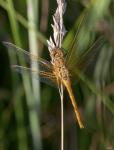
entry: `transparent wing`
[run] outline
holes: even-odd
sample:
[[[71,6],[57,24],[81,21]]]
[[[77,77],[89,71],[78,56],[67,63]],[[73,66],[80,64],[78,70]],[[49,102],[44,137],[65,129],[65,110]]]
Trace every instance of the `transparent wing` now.
[[[66,57],[66,65],[67,65],[72,62],[71,61],[75,56],[76,52],[76,48],[75,48],[77,45],[79,41],[78,36],[83,25],[86,19],[87,15],[87,11],[85,10],[83,14],[80,16],[79,21],[77,28],[76,33],[71,43],[69,41],[70,45],[68,45],[68,51]]]
[[[26,74],[24,75],[28,74],[37,80],[40,80],[42,82],[52,86],[57,87],[57,83],[55,75],[52,73],[43,71],[39,71],[39,72],[36,70],[21,66],[15,65],[14,66],[13,64],[12,69],[21,74]]]
[[[94,59],[95,61],[96,55],[96,53],[97,55],[99,51],[104,42],[104,37],[102,36],[97,40],[96,41],[96,42],[92,44],[93,45],[89,47],[91,48],[88,49],[84,52],[83,52],[79,58],[73,62],[68,64],[68,66],[67,66],[72,75],[72,76],[76,76],[76,70],[85,71],[83,70],[87,69],[88,66],[89,68],[89,64],[91,64]]]
[[[40,70],[47,70],[48,72],[48,70],[52,71],[52,67],[51,63],[47,61],[44,59],[38,57],[22,49],[11,43],[7,42],[3,42],[3,44],[9,49],[7,50],[15,51],[17,54],[18,55],[22,56],[23,55],[26,60],[30,65],[31,61],[33,61],[37,63],[38,63]]]

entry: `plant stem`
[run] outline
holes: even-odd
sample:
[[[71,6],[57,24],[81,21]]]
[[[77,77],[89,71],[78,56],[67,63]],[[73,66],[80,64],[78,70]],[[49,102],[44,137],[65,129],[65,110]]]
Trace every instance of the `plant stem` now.
[[[21,95],[15,95],[14,97],[16,102],[15,103],[14,110],[15,108],[15,115],[17,123],[17,127],[18,143],[18,149],[21,150],[26,150],[28,149],[27,142],[27,135],[26,130],[24,126],[24,118],[23,114],[24,114],[22,107],[22,102],[20,96]],[[18,24],[15,17],[15,11],[12,0],[8,0],[5,2],[7,2],[6,4],[7,12],[9,19],[12,33],[13,37],[13,41],[14,40],[16,45],[21,46],[22,46],[21,43],[19,32]],[[26,93],[26,97],[29,98],[30,98],[30,94],[31,92],[27,90],[30,88],[29,80],[23,76],[23,82]],[[12,76],[13,82],[13,92],[14,94],[17,89],[19,85],[19,79],[17,75],[15,76],[14,77],[14,73]],[[16,56],[12,54],[11,56],[10,54],[10,60],[11,64],[16,63]],[[19,58],[20,63],[24,62],[23,61],[21,57],[19,57]],[[23,132],[20,128],[20,123],[23,128]],[[24,140],[22,140],[23,135],[25,136]],[[17,102],[18,100],[19,102],[19,103]],[[21,130],[22,132],[19,131]]]
[[[61,86],[59,90],[61,102],[61,150],[64,150],[64,109],[63,96],[63,85],[61,83]]]
[[[32,84],[34,100],[31,99],[31,102],[30,102],[34,109],[28,111],[30,111],[30,121],[31,129],[33,140],[33,145],[35,150],[40,150],[42,149],[41,138],[40,130],[38,113],[40,113],[40,85],[39,80],[35,80],[32,76]],[[38,55],[37,51],[38,52],[37,48],[38,50],[37,34],[36,35],[37,31],[37,25],[39,20],[38,19],[39,16],[38,13],[39,0],[34,0],[34,2],[33,4],[33,0],[28,0],[27,3],[27,8],[28,20],[28,24],[31,28],[28,29],[29,40],[29,44],[30,52],[36,56],[38,56]],[[32,69],[39,70],[39,67],[37,63],[31,61],[31,67]]]
[[[19,13],[15,11],[15,12],[14,16],[17,21],[24,27],[28,29],[28,28],[32,28],[32,27],[28,25],[28,21]],[[38,40],[43,43],[43,44],[47,46],[47,44],[46,40],[47,40],[45,36],[40,32],[37,30],[36,32]],[[8,6],[7,2],[6,2],[2,0],[0,1],[0,5],[4,10],[8,11]],[[33,30],[34,30],[34,29],[33,28]]]

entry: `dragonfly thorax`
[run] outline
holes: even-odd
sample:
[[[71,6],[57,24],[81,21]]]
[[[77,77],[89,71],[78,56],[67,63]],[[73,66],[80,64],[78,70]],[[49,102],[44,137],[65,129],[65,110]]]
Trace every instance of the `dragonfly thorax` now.
[[[52,65],[53,65],[55,77],[56,75],[58,79],[59,76],[60,79],[65,80],[69,79],[69,74],[67,69],[65,65],[64,56],[63,51],[60,49],[55,49],[51,51],[50,54],[52,60],[51,61]]]

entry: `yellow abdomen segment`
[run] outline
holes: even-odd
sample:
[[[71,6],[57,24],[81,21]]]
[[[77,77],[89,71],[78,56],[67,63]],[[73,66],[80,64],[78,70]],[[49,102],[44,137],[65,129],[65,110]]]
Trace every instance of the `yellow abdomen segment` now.
[[[84,128],[84,127],[81,117],[80,113],[78,109],[77,103],[76,103],[74,95],[72,89],[71,85],[70,80],[64,80],[63,83],[67,90],[71,100],[75,113],[79,124],[80,128]]]

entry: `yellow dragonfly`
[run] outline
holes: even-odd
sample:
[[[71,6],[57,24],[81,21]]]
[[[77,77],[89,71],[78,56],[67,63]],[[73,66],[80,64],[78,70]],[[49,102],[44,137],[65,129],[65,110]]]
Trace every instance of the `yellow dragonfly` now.
[[[50,52],[51,61],[50,62],[42,58],[37,57],[30,53],[22,49],[11,43],[7,42],[3,42],[5,46],[17,52],[18,56],[19,54],[23,54],[28,62],[34,61],[34,62],[38,63],[40,69],[38,71],[33,69],[22,66],[17,65],[13,65],[13,69],[20,73],[28,72],[29,73],[36,78],[38,77],[38,74],[40,76],[41,80],[42,81],[48,84],[54,85],[59,88],[61,84],[65,87],[68,92],[71,102],[75,112],[78,123],[80,127],[80,128],[84,128],[84,125],[79,111],[78,108],[73,92],[72,87],[72,80],[73,80],[78,76],[76,70],[83,70],[84,67],[85,69],[85,65],[87,65],[92,58],[92,56],[96,50],[100,46],[102,42],[102,38],[99,38],[95,43],[91,45],[89,49],[88,49],[83,53],[82,53],[81,57],[77,59],[76,54],[77,52],[74,46],[76,44],[78,36],[79,31],[82,23],[79,26],[76,34],[70,48],[65,57],[64,54],[63,49],[60,48],[56,48],[51,51]]]

